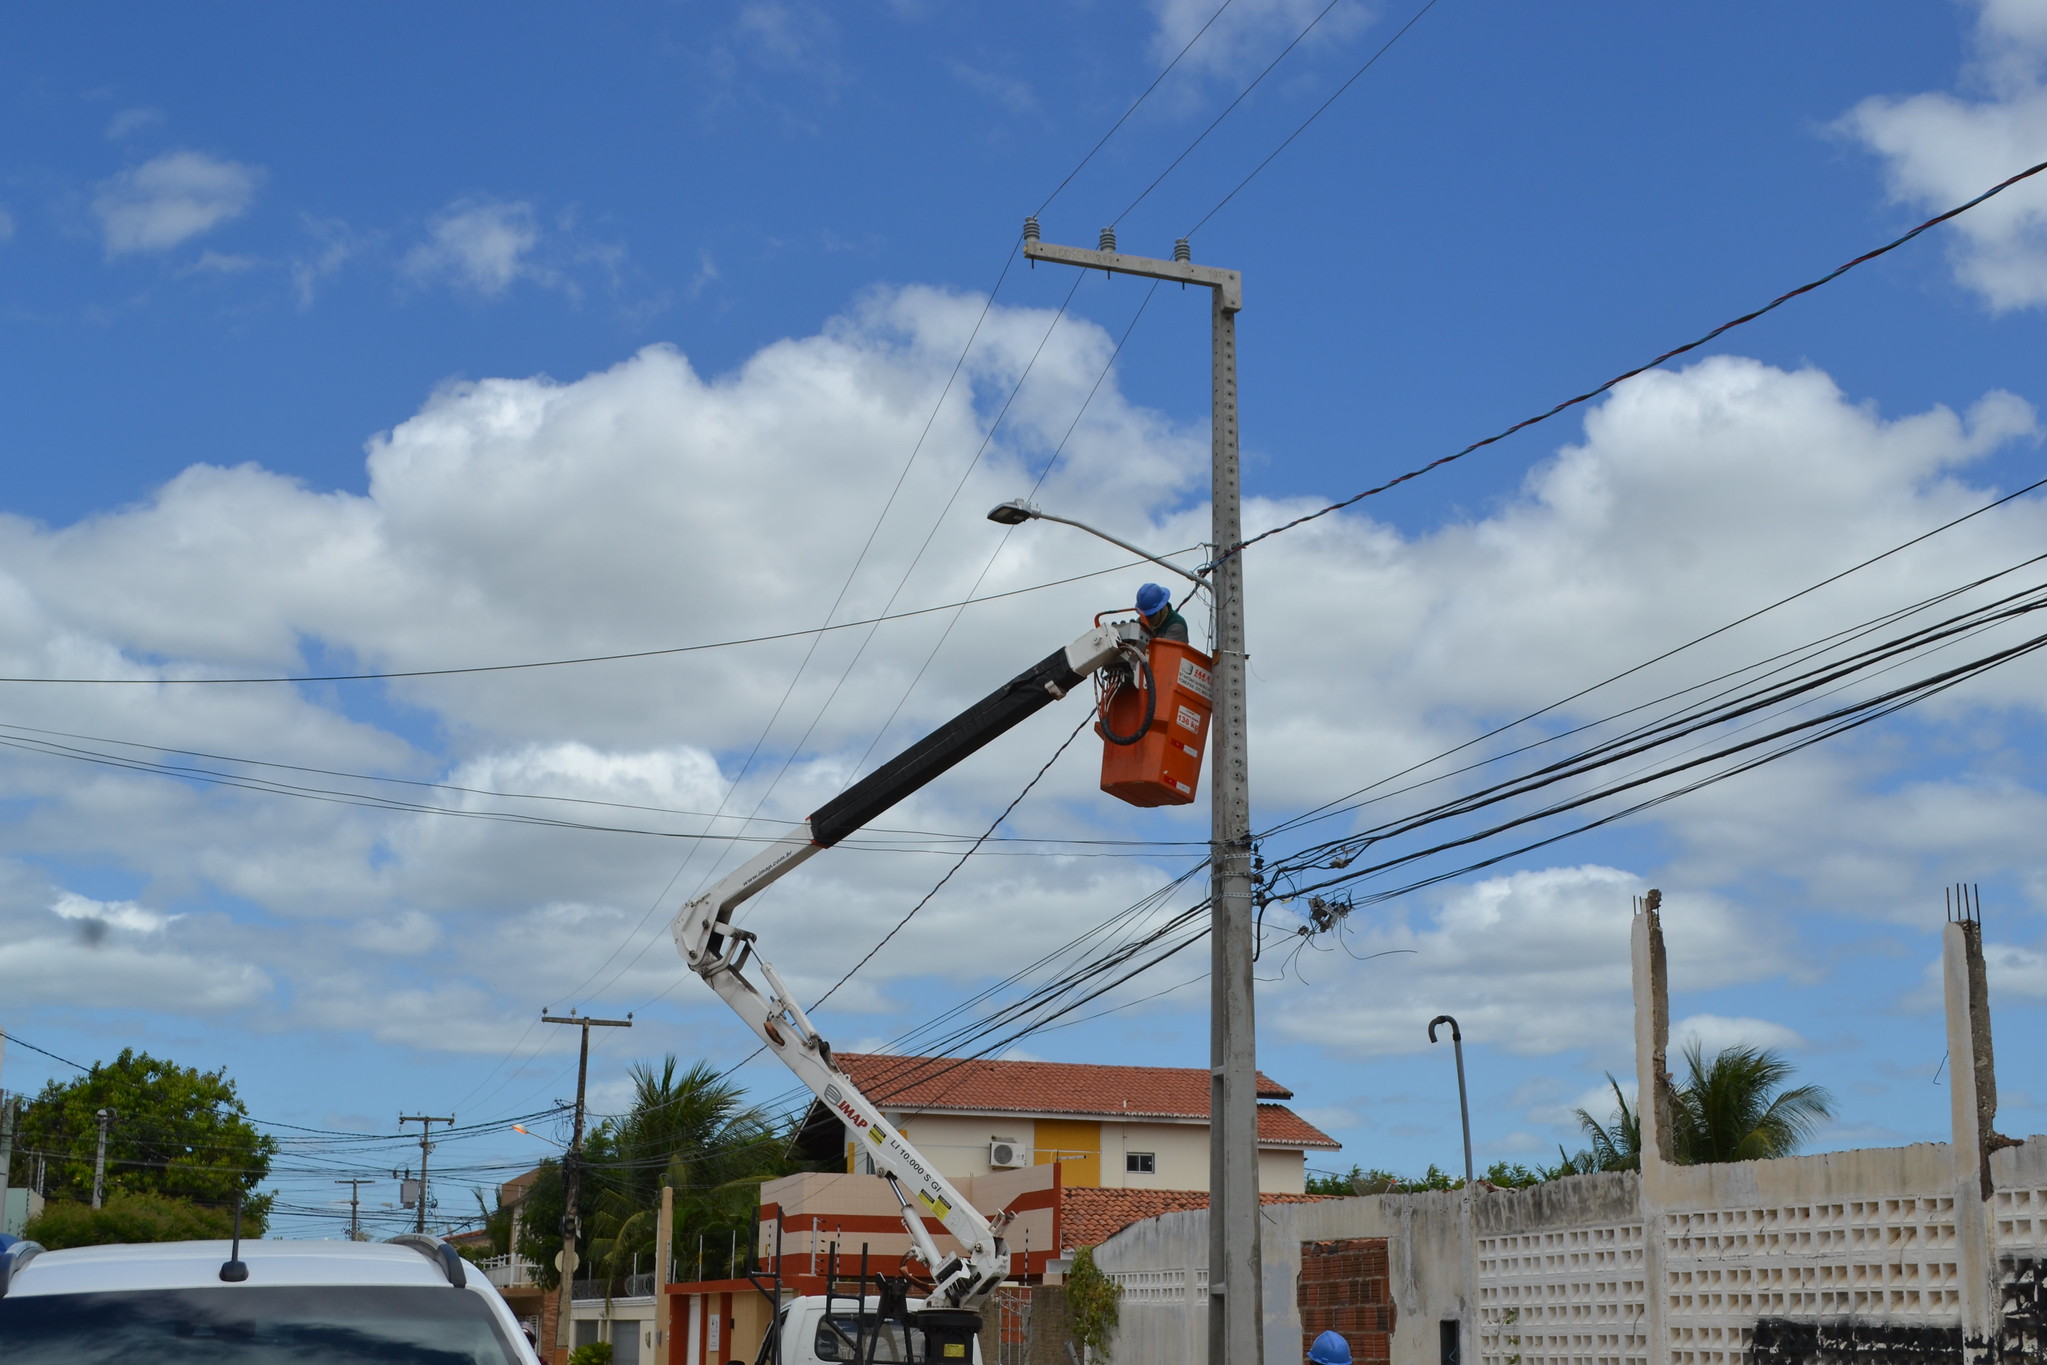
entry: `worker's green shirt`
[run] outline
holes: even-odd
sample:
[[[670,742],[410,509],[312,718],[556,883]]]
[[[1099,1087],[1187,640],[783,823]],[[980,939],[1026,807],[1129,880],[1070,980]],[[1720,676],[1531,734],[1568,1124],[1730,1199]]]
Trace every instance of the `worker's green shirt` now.
[[[1146,628],[1150,638],[1184,642],[1189,642],[1190,637],[1187,623],[1182,615],[1175,609],[1168,611],[1163,622],[1155,628],[1146,621]]]

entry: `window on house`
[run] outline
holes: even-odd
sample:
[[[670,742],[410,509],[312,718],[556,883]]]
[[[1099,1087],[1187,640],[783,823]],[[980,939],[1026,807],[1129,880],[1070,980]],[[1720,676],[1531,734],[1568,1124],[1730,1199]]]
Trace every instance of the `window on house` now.
[[[1156,1159],[1154,1153],[1144,1152],[1126,1152],[1126,1173],[1154,1174],[1156,1170]]]

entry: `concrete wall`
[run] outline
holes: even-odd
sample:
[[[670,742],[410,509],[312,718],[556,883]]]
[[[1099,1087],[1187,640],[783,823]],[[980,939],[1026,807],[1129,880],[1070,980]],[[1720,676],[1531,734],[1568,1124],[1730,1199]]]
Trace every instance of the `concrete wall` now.
[[[1736,1163],[1678,1167],[1668,1159],[1669,1091],[1663,947],[1653,892],[1633,924],[1644,1171],[1573,1177],[1526,1189],[1378,1196],[1263,1209],[1263,1343],[1268,1362],[1299,1359],[1303,1341],[1321,1329],[1314,1314],[1379,1302],[1377,1263],[1362,1250],[1383,1239],[1389,1333],[1358,1317],[1366,1347],[1392,1365],[1442,1365],[1445,1322],[1452,1323],[1465,1365],[2047,1365],[2047,1135],[2017,1143],[1998,1134],[1979,925],[1950,922],[1943,937],[1954,1141]],[[1126,1289],[1115,1356],[1120,1365],[1169,1365],[1206,1353],[1207,1213],[1198,1211],[1143,1221],[1097,1247],[1096,1262]],[[1351,1253],[1328,1251],[1335,1242],[1355,1249],[1354,1285],[1318,1264],[1304,1293],[1301,1264]]]

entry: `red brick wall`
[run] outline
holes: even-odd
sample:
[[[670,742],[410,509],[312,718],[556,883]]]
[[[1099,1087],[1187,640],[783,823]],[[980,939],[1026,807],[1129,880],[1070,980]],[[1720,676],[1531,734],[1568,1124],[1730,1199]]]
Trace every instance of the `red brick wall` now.
[[[1390,1294],[1387,1243],[1383,1237],[1302,1243],[1301,1268],[1297,1286],[1297,1303],[1303,1328],[1302,1358],[1317,1335],[1331,1329],[1347,1338],[1354,1361],[1362,1365],[1388,1365],[1395,1313]]]

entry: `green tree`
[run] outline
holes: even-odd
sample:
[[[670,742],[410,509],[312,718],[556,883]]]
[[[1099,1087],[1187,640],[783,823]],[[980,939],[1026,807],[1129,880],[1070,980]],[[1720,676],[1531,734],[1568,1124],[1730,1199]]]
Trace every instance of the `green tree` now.
[[[1777,1051],[1738,1044],[1723,1049],[1709,1060],[1696,1039],[1682,1052],[1688,1075],[1672,1092],[1672,1160],[1679,1165],[1763,1159],[1791,1155],[1809,1139],[1819,1124],[1834,1114],[1832,1097],[1823,1087],[1812,1085],[1783,1088],[1794,1068]],[[1604,1125],[1581,1108],[1576,1115],[1591,1144],[1589,1152],[1565,1160],[1560,1175],[1586,1170],[1640,1170],[1641,1149],[1640,1117],[1609,1073],[1617,1110]]]
[[[1124,1288],[1100,1270],[1093,1257],[1093,1247],[1082,1247],[1075,1255],[1065,1276],[1065,1295],[1072,1335],[1082,1346],[1085,1358],[1106,1362],[1110,1359],[1111,1345],[1120,1317],[1120,1301]]]
[[[744,1103],[744,1090],[701,1061],[682,1072],[670,1055],[658,1067],[638,1063],[630,1070],[635,1092],[629,1111],[602,1124],[591,1145],[588,1181],[594,1194],[589,1253],[594,1271],[614,1281],[630,1273],[635,1264],[650,1271],[654,1262],[657,1212],[663,1183],[675,1189],[674,1243],[669,1253],[683,1262],[683,1278],[695,1276],[695,1253],[701,1237],[707,1252],[704,1275],[721,1278],[740,1274],[751,1252],[751,1230],[762,1181],[789,1172],[788,1139],[765,1112]]]
[[[520,1204],[517,1253],[531,1263],[534,1281],[551,1293],[559,1286],[559,1275],[554,1266],[554,1259],[561,1249],[561,1220],[566,1200],[560,1163],[556,1158],[541,1162],[538,1174]],[[583,1211],[584,1240],[578,1247],[578,1255],[586,1255],[591,1199],[586,1181],[579,1203]]]
[[[1602,1124],[1582,1108],[1576,1111],[1576,1117],[1590,1144],[1590,1150],[1576,1158],[1565,1157],[1562,1165],[1574,1168],[1560,1173],[1569,1174],[1597,1171],[1640,1170],[1641,1137],[1639,1115],[1632,1109],[1614,1076],[1608,1072],[1606,1078],[1615,1098],[1616,1110],[1607,1123]]]
[[[1347,1173],[1308,1171],[1304,1183],[1304,1192],[1313,1195],[1347,1196],[1358,1192],[1357,1182],[1366,1178],[1367,1174],[1354,1164]]]
[[[1688,1164],[1753,1160],[1791,1155],[1809,1139],[1820,1123],[1834,1115],[1832,1096],[1822,1087],[1811,1084],[1783,1089],[1794,1068],[1774,1050],[1735,1045],[1723,1049],[1708,1061],[1699,1042],[1693,1041],[1683,1052],[1688,1075],[1674,1098],[1673,1141],[1680,1161]]]
[[[52,1201],[24,1230],[25,1236],[51,1250],[104,1244],[227,1239],[231,1233],[234,1219],[231,1211],[198,1205],[191,1201],[138,1192],[113,1194],[99,1210],[74,1200]],[[242,1229],[243,1237],[260,1237],[265,1229],[262,1216],[245,1209]]]
[[[39,1156],[44,1164],[44,1193],[54,1200],[90,1202],[98,1131],[96,1112],[105,1108],[116,1115],[107,1132],[106,1186],[111,1193],[147,1193],[218,1209],[230,1209],[238,1196],[246,1199],[246,1212],[260,1222],[267,1214],[272,1197],[253,1193],[266,1177],[278,1143],[247,1122],[247,1111],[224,1071],[204,1072],[125,1048],[113,1062],[96,1063],[89,1072],[68,1082],[51,1081],[21,1112],[10,1175],[11,1184],[28,1184]]]
[[[485,1200],[481,1190],[471,1189],[478,1207],[480,1227],[489,1240],[485,1245],[464,1245],[459,1248],[460,1255],[474,1262],[480,1262],[504,1255],[509,1251],[512,1221],[512,1209],[500,1203],[495,1209]]]

